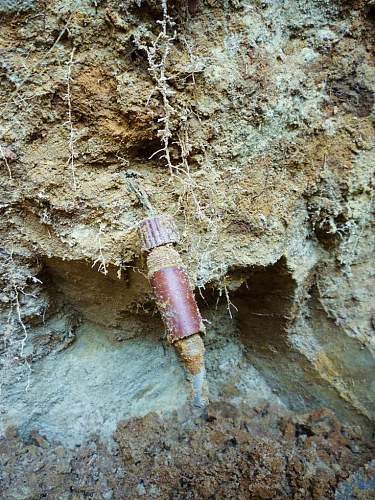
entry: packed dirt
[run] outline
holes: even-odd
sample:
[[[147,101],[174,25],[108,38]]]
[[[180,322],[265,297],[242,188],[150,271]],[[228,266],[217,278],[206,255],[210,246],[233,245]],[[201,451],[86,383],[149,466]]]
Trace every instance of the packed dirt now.
[[[170,0],[0,0],[0,375],[1,489],[3,498],[373,498],[375,393],[375,351],[373,190],[375,157],[374,110],[374,1],[337,0]],[[191,392],[183,367],[167,341],[147,278],[146,261],[136,230],[146,211],[129,185],[129,178],[140,184],[157,212],[173,216],[182,238],[176,247],[185,264],[206,326],[205,357],[210,403],[203,415],[190,415]]]

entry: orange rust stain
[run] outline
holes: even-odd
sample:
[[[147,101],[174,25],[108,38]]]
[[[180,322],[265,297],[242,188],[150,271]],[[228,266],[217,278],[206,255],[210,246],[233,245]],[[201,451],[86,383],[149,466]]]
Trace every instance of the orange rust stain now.
[[[205,350],[203,341],[199,334],[194,335],[175,342],[174,345],[178,353],[186,368],[191,374],[195,375],[201,372],[204,366],[204,356]]]

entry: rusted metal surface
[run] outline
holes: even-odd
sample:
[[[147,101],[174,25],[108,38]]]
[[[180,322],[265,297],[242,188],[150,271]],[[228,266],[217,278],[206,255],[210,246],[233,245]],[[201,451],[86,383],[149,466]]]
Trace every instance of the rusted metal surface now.
[[[156,301],[167,329],[169,339],[171,343],[199,332],[204,333],[204,326],[192,291],[190,287],[187,274],[183,268],[177,267],[166,267],[155,272],[149,279],[156,297]]]
[[[144,250],[149,251],[147,260],[150,282],[154,292],[157,304],[165,324],[169,339],[172,343],[178,340],[204,331],[202,319],[189,283],[188,277],[178,253],[171,245],[179,241],[179,237],[173,219],[166,215],[157,215],[143,220],[140,225],[140,234]]]
[[[188,337],[178,340],[174,344],[174,346],[184,364],[186,368],[191,374],[196,375],[201,372],[202,368],[204,365],[204,357],[205,349],[204,344],[202,338],[200,334],[195,334]]]
[[[178,243],[179,239],[179,235],[172,217],[165,215],[157,215],[159,216],[149,217],[143,220],[140,224],[139,229],[143,250],[149,251],[156,247],[173,243]]]
[[[173,248],[173,243],[177,243],[179,239],[177,231],[173,221],[169,216],[151,216],[141,222],[139,231],[142,242],[143,249],[149,252],[147,258],[148,276],[155,295],[156,302],[163,319],[167,331],[168,339],[175,347],[191,379],[193,396],[192,401],[193,405],[200,408],[206,406],[208,399],[208,390],[204,364],[204,345],[201,336],[205,331],[201,316],[190,285],[188,276],[178,252]]]
[[[192,388],[193,396],[192,400],[193,406],[201,408],[206,406],[208,403],[208,388],[204,363],[204,357],[205,349],[201,334],[194,334],[196,335],[189,336],[175,342],[174,346],[182,361],[190,377]]]

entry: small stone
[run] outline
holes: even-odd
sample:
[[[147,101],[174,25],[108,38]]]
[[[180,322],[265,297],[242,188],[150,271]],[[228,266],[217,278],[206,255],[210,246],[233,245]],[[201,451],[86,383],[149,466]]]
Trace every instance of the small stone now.
[[[5,146],[5,147],[0,145],[1,147],[1,156],[3,160],[4,158],[9,162],[14,161],[17,159],[17,155],[12,149],[10,146]]]
[[[5,437],[8,439],[14,439],[18,437],[18,431],[16,426],[14,425],[9,425],[5,430]]]
[[[295,438],[295,435],[296,433],[294,424],[290,421],[287,421],[283,429],[283,434],[286,439],[290,440]]]
[[[143,483],[143,481],[142,481],[137,485],[136,489],[137,493],[141,496],[142,496],[146,495],[146,491],[145,487]]]
[[[30,434],[32,438],[38,446],[44,448],[48,448],[49,445],[47,440],[40,435],[37,431],[33,430]]]

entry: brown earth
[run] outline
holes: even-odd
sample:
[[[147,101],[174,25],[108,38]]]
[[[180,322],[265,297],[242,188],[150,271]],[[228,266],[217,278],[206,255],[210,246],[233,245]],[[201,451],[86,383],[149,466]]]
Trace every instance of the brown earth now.
[[[155,498],[167,499],[190,498],[234,498],[238,499],[259,498],[275,498],[312,499],[333,498],[337,485],[373,457],[374,443],[364,441],[354,429],[341,425],[332,413],[324,409],[296,417],[284,413],[277,407],[264,404],[254,408],[239,408],[222,402],[209,406],[204,416],[184,420],[183,413],[162,421],[156,414],[120,423],[115,434],[116,447],[110,451],[98,440],[93,440],[75,451],[50,443],[34,430],[26,443],[22,441],[14,430],[8,428],[8,438],[0,440],[0,458],[2,466],[2,498],[100,499]]]
[[[370,445],[375,420],[375,354],[373,186],[375,158],[374,109],[374,1],[314,0],[200,0],[163,2],[156,0],[0,0],[0,374],[1,492],[4,498],[330,498],[371,496],[373,450]],[[182,238],[177,248],[186,266],[206,325],[205,359],[211,403],[207,415],[193,419],[186,410],[191,393],[184,371],[166,340],[147,279],[146,262],[136,230],[146,211],[129,186],[128,178],[138,182],[158,212],[173,215]]]

